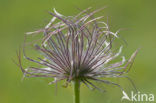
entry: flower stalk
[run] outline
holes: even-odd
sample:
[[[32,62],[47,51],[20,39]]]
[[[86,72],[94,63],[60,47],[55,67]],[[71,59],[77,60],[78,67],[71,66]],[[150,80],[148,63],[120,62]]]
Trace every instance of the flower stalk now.
[[[74,82],[74,103],[80,103],[80,82],[77,78]]]

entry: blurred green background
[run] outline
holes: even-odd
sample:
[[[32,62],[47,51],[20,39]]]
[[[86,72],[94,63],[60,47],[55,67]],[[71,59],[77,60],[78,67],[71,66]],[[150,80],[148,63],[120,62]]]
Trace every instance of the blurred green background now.
[[[108,7],[98,14],[108,17],[109,23],[112,31],[115,31],[121,28],[127,28],[129,29],[120,32],[120,36],[126,40],[128,44],[124,50],[124,56],[129,57],[137,48],[141,47],[141,49],[136,57],[135,62],[129,74],[128,74],[134,81],[138,89],[142,93],[151,93],[156,95],[156,81],[155,83],[156,75],[156,0],[0,0],[0,103],[72,103],[73,95],[71,87],[66,88],[62,88],[61,85],[63,83],[59,83],[58,87],[57,94],[55,94],[55,85],[48,85],[48,80],[44,79],[32,78],[27,78],[21,83],[22,73],[18,67],[12,62],[11,58],[16,59],[16,54],[15,52],[19,44],[23,43],[24,33],[26,32],[35,30],[44,27],[52,17],[46,12],[51,10],[55,7],[57,11],[67,16],[70,15],[76,15],[79,11],[75,8],[87,9],[85,8],[92,7],[95,9],[105,6]],[[84,86],[81,87],[81,103],[120,103],[122,95],[121,91],[118,88],[107,85],[107,92],[103,93],[96,91],[92,91]],[[130,83],[125,80],[119,80],[119,81],[128,94],[133,88]],[[125,100],[123,103],[132,103]]]

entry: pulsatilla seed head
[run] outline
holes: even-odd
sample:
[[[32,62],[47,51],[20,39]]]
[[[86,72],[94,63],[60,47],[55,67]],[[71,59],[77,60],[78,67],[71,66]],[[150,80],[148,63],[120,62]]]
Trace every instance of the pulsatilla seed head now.
[[[121,46],[116,53],[112,48],[114,40],[119,38],[117,34],[119,31],[115,32],[111,32],[107,23],[99,20],[103,18],[103,16],[98,17],[94,17],[94,14],[103,9],[99,9],[92,12],[89,12],[91,8],[82,11],[75,16],[65,16],[59,13],[54,9],[54,13],[49,12],[53,17],[49,23],[42,29],[33,32],[29,32],[25,35],[32,35],[42,33],[43,35],[41,39],[41,44],[35,44],[35,50],[39,51],[44,57],[44,58],[33,59],[27,56],[25,52],[25,42],[23,48],[23,54],[26,59],[31,62],[34,62],[44,67],[45,68],[33,67],[29,67],[25,69],[23,68],[21,62],[20,53],[21,52],[17,53],[19,63],[18,64],[24,74],[25,77],[50,77],[55,79],[50,83],[55,83],[61,80],[65,80],[69,83],[77,79],[88,87],[93,88],[100,89],[90,81],[95,81],[103,83],[116,85],[122,89],[120,85],[116,83],[103,79],[106,78],[120,78],[124,77],[131,81],[127,76],[123,75],[127,73],[130,69],[128,68],[131,66],[138,51],[137,49],[132,55],[129,60],[126,60],[124,56],[120,56],[123,47]],[[121,57],[121,61],[113,63],[109,63],[113,60],[117,58],[117,57]]]

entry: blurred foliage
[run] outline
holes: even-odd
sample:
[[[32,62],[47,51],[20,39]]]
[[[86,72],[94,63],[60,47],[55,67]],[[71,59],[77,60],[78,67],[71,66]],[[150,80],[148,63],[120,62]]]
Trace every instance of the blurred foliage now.
[[[126,28],[125,30],[121,31],[119,35],[127,41],[127,45],[124,44],[125,48],[123,54],[129,57],[136,49],[140,47],[141,49],[137,56],[134,64],[131,70],[128,75],[133,79],[139,91],[143,93],[151,93],[156,94],[156,84],[155,80],[156,76],[156,37],[156,19],[155,21],[156,15],[156,5],[155,7],[156,1],[152,0],[0,0],[0,59],[0,103],[72,103],[73,96],[72,92],[72,88],[70,85],[67,89],[62,87],[60,82],[58,85],[57,94],[55,92],[55,85],[48,85],[48,79],[25,78],[21,83],[22,73],[20,70],[12,61],[12,59],[16,59],[16,50],[19,44],[23,42],[25,32],[32,31],[44,27],[51,18],[47,11],[51,11],[55,7],[57,11],[65,15],[74,15],[79,12],[78,8],[82,10],[92,6],[94,10],[95,9],[106,6],[108,7],[98,14],[100,15],[104,15],[108,20],[112,31],[115,31],[121,28]],[[111,86],[105,85],[107,92],[103,93],[96,91],[92,91],[84,86],[81,87],[81,99],[82,103],[120,103],[122,94],[118,88]],[[125,89],[129,93],[133,88],[128,81],[121,79],[117,80]],[[124,103],[128,103],[126,100]]]

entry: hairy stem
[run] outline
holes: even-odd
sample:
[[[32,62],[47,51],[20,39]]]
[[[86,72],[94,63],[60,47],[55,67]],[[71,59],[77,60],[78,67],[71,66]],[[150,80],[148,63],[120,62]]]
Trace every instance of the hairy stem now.
[[[77,78],[74,82],[74,103],[80,103],[80,82]]]

